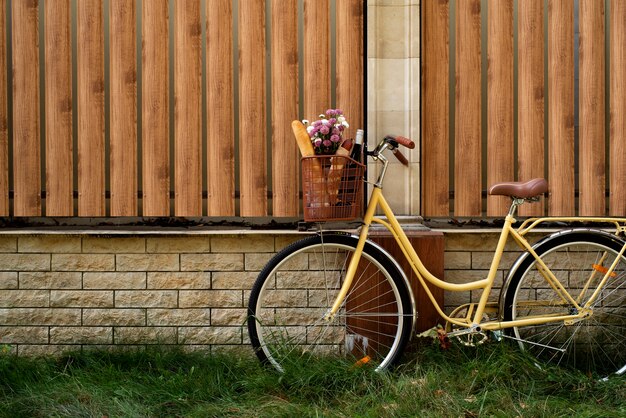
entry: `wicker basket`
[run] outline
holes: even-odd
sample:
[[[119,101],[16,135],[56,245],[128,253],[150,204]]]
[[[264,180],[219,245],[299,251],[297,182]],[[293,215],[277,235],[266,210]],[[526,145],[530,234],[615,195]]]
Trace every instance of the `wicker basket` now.
[[[351,220],[361,216],[362,196],[365,165],[345,156],[313,156],[301,158],[304,220],[308,222]]]

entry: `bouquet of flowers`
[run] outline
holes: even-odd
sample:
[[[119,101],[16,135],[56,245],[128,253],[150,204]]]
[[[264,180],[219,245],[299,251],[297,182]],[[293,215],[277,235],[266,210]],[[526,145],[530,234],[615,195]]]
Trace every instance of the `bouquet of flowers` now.
[[[320,119],[315,121],[311,124],[306,120],[302,122],[307,125],[307,131],[310,138],[316,155],[334,155],[342,142],[344,130],[350,126],[344,116],[342,110],[336,109],[329,109],[323,114],[319,115]]]

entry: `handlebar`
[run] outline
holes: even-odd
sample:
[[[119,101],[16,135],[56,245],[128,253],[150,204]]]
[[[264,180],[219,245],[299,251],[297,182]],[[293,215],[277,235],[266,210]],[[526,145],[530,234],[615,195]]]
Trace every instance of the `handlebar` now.
[[[388,165],[388,160],[383,154],[384,150],[389,149],[403,165],[408,165],[408,161],[398,149],[399,145],[401,145],[411,149],[415,149],[415,143],[408,138],[401,136],[386,135],[372,151],[367,151],[367,155],[378,161],[383,162],[383,167],[379,174],[377,181],[375,182],[375,186],[381,187]]]
[[[400,151],[399,153],[398,147],[401,145],[410,149],[415,149],[415,143],[407,137],[402,136],[386,135],[383,139],[374,150],[368,153],[370,155],[376,159],[378,159],[381,154],[385,149],[389,149],[403,165],[408,165],[408,161],[404,155]]]
[[[410,149],[414,149],[415,147],[415,143],[410,139],[403,136],[397,136],[387,135],[385,139],[387,140],[394,141],[399,145],[402,145]],[[393,148],[397,148],[397,144],[396,146]]]

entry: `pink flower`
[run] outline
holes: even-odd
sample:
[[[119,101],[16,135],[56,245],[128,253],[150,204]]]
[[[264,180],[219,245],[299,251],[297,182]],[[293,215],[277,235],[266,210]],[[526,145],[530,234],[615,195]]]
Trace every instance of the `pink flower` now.
[[[329,140],[325,140],[324,139],[323,144],[326,147],[330,147],[332,144],[333,143]]]
[[[326,135],[330,132],[330,128],[328,126],[324,125],[319,129],[320,134]]]
[[[330,140],[333,142],[339,142],[340,140],[340,136],[335,134],[330,137]]]

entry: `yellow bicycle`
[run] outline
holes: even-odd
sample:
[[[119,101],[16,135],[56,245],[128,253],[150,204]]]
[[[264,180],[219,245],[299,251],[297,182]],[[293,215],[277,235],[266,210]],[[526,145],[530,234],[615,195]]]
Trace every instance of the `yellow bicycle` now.
[[[384,225],[393,235],[417,278],[445,323],[448,337],[457,337],[467,344],[478,344],[489,339],[510,339],[542,361],[580,369],[587,373],[603,377],[623,374],[626,370],[626,312],[624,301],[626,294],[626,242],[621,238],[626,229],[626,219],[606,218],[531,218],[516,226],[515,212],[521,204],[535,200],[549,190],[545,179],[497,184],[490,188],[489,194],[511,196],[512,204],[506,217],[487,277],[483,279],[462,284],[448,283],[434,276],[424,267],[383,195],[383,182],[389,163],[383,152],[401,146],[414,147],[413,142],[405,138],[387,137],[366,155],[383,164],[363,216],[359,235],[343,232],[322,231],[293,243],[276,254],[259,274],[250,295],[248,327],[251,342],[260,360],[282,371],[318,356],[338,357],[350,364],[368,365],[380,371],[396,363],[413,334],[417,308],[406,274],[386,250],[367,238],[372,223]],[[521,254],[510,270],[502,288],[498,302],[488,302],[506,243],[511,238],[520,246]],[[428,284],[454,292],[482,290],[479,302],[466,304],[446,313],[430,292]],[[575,228],[558,231],[531,245],[526,236],[540,224],[579,221],[586,225],[596,223],[596,227]],[[358,184],[363,182],[362,171],[357,170],[356,179],[347,189],[358,196]],[[327,202],[313,209],[322,213],[332,206]],[[316,162],[316,170],[329,164]],[[611,225],[612,232],[606,232],[605,225]],[[345,175],[341,182],[352,183]]]

